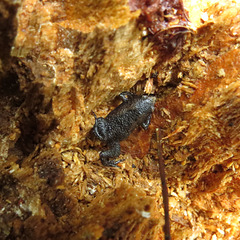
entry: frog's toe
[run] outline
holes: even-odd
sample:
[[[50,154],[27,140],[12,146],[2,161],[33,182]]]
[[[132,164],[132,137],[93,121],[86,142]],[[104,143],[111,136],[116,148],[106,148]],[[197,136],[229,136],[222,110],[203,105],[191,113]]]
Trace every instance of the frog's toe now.
[[[101,159],[101,161],[104,166],[115,167],[119,167],[118,164],[119,163],[125,161],[125,159],[121,159],[116,161],[114,161],[107,159]]]

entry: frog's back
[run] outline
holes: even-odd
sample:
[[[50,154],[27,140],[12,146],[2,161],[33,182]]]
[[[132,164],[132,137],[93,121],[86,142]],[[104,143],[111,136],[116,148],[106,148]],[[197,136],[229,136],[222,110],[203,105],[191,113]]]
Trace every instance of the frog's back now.
[[[108,114],[106,118],[109,128],[109,133],[110,133],[109,137],[110,141],[115,139],[121,141],[128,137],[130,133],[144,122],[145,122],[147,117],[153,112],[155,100],[155,97],[151,96],[144,95],[142,96],[134,95],[127,100],[121,103],[118,107]]]

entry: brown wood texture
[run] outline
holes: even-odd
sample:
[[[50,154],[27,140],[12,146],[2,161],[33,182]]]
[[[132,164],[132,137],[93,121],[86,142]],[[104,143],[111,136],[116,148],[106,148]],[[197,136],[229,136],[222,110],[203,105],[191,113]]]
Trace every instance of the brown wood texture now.
[[[168,189],[172,239],[239,239],[240,191],[239,173],[240,155],[240,6],[238,1],[170,1],[120,0],[69,0],[65,1],[29,0],[18,1],[3,0],[0,4],[0,123],[0,239],[163,239],[164,214],[159,171],[155,129],[159,128],[163,134],[162,145]],[[107,147],[94,137],[91,131],[94,121],[93,110],[98,117],[104,117],[121,102],[117,97],[122,91],[131,91],[138,94],[155,94],[157,99],[149,130],[138,128],[125,141],[121,142],[122,152],[120,159],[126,159],[116,168],[103,167],[99,158],[99,152]]]

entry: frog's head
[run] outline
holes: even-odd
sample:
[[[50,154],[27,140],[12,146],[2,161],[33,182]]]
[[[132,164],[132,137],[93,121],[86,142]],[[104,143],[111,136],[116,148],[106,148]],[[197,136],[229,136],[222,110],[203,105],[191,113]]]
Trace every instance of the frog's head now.
[[[95,123],[93,129],[94,134],[100,139],[98,140],[105,141],[107,140],[107,123],[105,119],[101,117],[99,118],[96,117],[95,113],[93,113],[95,118]]]

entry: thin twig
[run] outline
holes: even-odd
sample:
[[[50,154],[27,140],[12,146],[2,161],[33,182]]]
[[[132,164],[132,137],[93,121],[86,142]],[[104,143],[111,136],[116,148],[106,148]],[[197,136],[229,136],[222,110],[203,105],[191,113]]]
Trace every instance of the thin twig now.
[[[157,141],[158,149],[159,167],[160,175],[162,186],[162,192],[164,209],[165,221],[164,230],[165,236],[165,240],[169,240],[171,239],[170,230],[170,226],[169,209],[168,190],[166,182],[165,167],[163,158],[162,153],[162,144],[161,139],[162,141],[162,135],[160,130],[158,129],[160,128],[156,128]]]

